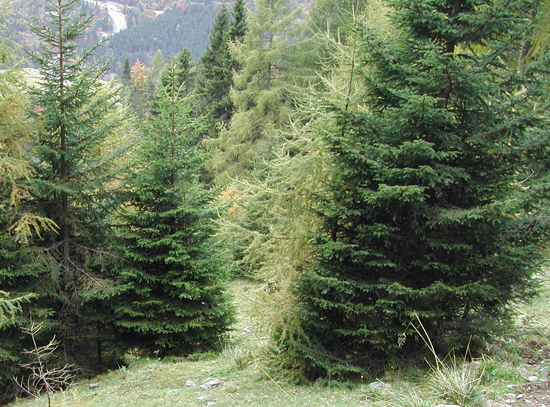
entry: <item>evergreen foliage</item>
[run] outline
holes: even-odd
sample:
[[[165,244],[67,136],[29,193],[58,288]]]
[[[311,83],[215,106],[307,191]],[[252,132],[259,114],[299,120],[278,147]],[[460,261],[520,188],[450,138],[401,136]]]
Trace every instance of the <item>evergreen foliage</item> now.
[[[391,358],[409,353],[418,346],[407,327],[418,316],[439,352],[476,346],[497,332],[510,314],[510,303],[533,293],[533,273],[538,270],[549,229],[543,212],[548,200],[537,187],[547,179],[547,169],[539,164],[548,160],[547,63],[526,64],[521,72],[513,68],[523,45],[523,37],[533,23],[530,12],[538,7],[539,1],[454,1],[394,0],[395,21],[405,35],[385,42],[380,35],[361,25],[355,33],[359,46],[349,84],[359,79],[363,90],[355,103],[348,97],[343,107],[326,100],[324,114],[331,119],[333,132],[322,135],[336,164],[327,190],[319,196],[317,211],[323,229],[316,236],[316,262],[299,280],[301,332],[286,342],[308,376],[354,376],[383,367]],[[543,154],[533,159],[535,149]]]
[[[285,52],[289,49],[293,29],[300,10],[291,11],[285,0],[265,1],[257,2],[257,13],[253,15],[248,23],[248,31],[243,43],[235,43],[232,47],[232,52],[242,69],[234,74],[234,89],[231,93],[231,99],[236,109],[228,126],[222,129],[218,137],[207,142],[216,151],[215,156],[208,163],[209,169],[214,172],[216,181],[220,184],[227,182],[229,178],[239,177],[268,160],[280,139],[280,130],[289,119],[290,107],[284,102],[289,93],[285,81],[289,74]]]
[[[120,74],[125,59],[129,59],[130,64],[138,58],[149,67],[156,50],[161,49],[166,58],[174,57],[184,47],[191,49],[192,58],[197,60],[207,47],[208,33],[215,16],[215,11],[201,4],[193,3],[184,10],[177,7],[171,7],[154,19],[148,19],[139,24],[117,33],[109,37],[105,50],[97,52],[98,57],[108,52],[111,57],[114,71]]]
[[[77,0],[52,0],[47,3],[47,10],[44,23],[36,19],[32,30],[41,41],[40,51],[31,55],[31,59],[38,65],[42,78],[41,85],[33,90],[36,118],[38,123],[37,140],[30,153],[37,176],[31,180],[35,190],[29,202],[36,214],[52,219],[59,227],[59,234],[48,230],[31,241],[39,255],[35,267],[41,266],[46,273],[33,281],[34,290],[42,294],[42,306],[52,310],[51,325],[62,341],[65,356],[80,363],[81,367],[102,363],[100,326],[108,326],[108,314],[100,312],[100,303],[116,289],[104,274],[111,258],[105,250],[110,233],[107,218],[111,203],[106,184],[113,180],[113,159],[120,149],[105,148],[104,143],[120,124],[119,117],[114,114],[118,97],[114,91],[99,80],[108,68],[102,64],[88,64],[93,49],[80,53],[76,51],[77,42],[89,24],[89,18],[82,14],[73,18]]]
[[[133,169],[126,182],[128,202],[123,218],[124,257],[129,261],[121,274],[124,290],[115,307],[117,327],[122,330],[124,341],[131,341],[136,347],[152,351],[184,354],[215,346],[232,321],[232,312],[223,289],[227,266],[220,250],[212,236],[216,208],[212,205],[213,193],[198,182],[205,155],[196,141],[204,126],[204,118],[191,116],[189,97],[182,96],[183,83],[179,83],[181,70],[177,61],[171,61],[164,71],[163,84],[155,101],[156,109],[148,120]]]
[[[10,388],[12,384],[12,376],[19,373],[18,365],[22,341],[20,326],[24,323],[23,310],[33,296],[29,293],[32,289],[29,283],[32,279],[41,275],[40,271],[24,265],[36,260],[26,243],[32,235],[46,230],[55,231],[55,224],[47,219],[35,216],[24,209],[24,201],[29,198],[32,191],[27,183],[32,175],[32,168],[24,156],[25,147],[31,142],[31,126],[27,118],[29,100],[23,90],[23,77],[16,63],[15,45],[5,37],[5,26],[0,23],[0,194],[0,404],[10,397]],[[5,2],[0,2],[0,20],[5,21],[8,11]]]
[[[180,93],[183,96],[190,94],[193,89],[193,82],[196,72],[194,64],[192,59],[191,52],[188,48],[185,47],[175,56],[173,60],[168,62],[165,66],[161,74],[160,83],[161,88],[165,89],[174,86]],[[175,68],[175,72],[171,72],[174,70]]]
[[[232,21],[229,34],[229,40],[233,42],[240,42],[244,38],[247,33],[248,29],[247,18],[247,11],[246,6],[244,0],[236,0],[233,6],[232,13],[233,20]]]
[[[232,104],[228,94],[233,83],[232,78],[232,74],[233,62],[229,52],[229,31],[230,27],[229,14],[224,3],[221,7],[214,22],[210,35],[210,45],[201,57],[199,68],[199,72],[196,89],[199,105],[204,114],[211,118],[213,123],[219,121],[228,122],[232,111]]]
[[[128,59],[125,59],[123,68],[122,73],[122,80],[123,84],[124,84],[128,83],[131,79],[131,70]]]

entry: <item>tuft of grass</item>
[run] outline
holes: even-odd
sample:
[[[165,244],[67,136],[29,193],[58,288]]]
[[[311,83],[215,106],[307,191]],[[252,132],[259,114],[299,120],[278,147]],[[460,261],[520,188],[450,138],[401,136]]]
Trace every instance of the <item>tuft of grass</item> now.
[[[434,407],[436,403],[436,400],[428,395],[424,389],[407,386],[405,388],[395,391],[392,399],[381,403],[376,403],[381,407]]]
[[[254,351],[237,345],[229,344],[224,350],[223,357],[233,362],[235,369],[239,371],[247,368],[255,363],[257,357]]]
[[[455,361],[449,364],[442,363],[431,369],[427,385],[431,393],[438,398],[456,405],[463,406],[480,406],[484,404],[487,390],[482,384],[482,379],[485,371],[473,368],[468,364],[459,365]]]
[[[486,401],[487,390],[482,384],[482,380],[486,371],[481,368],[481,362],[476,362],[466,363],[466,361],[458,361],[454,355],[449,355],[442,360],[436,352],[432,342],[419,317],[416,316],[418,326],[412,324],[413,330],[417,333],[428,348],[434,358],[435,363],[429,363],[430,371],[426,385],[433,397],[461,406],[482,406]]]

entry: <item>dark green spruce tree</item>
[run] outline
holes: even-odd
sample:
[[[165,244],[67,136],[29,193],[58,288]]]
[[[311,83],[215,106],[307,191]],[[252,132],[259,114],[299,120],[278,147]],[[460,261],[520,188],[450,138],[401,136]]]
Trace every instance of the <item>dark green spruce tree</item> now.
[[[124,255],[128,262],[121,275],[125,290],[115,308],[117,323],[126,341],[133,341],[135,346],[150,351],[159,351],[164,354],[184,354],[215,346],[232,321],[232,312],[224,288],[226,264],[213,236],[213,221],[217,212],[212,203],[214,193],[199,182],[205,155],[196,141],[204,126],[204,118],[191,116],[189,97],[181,96],[182,83],[178,86],[178,64],[173,60],[165,70],[164,79],[171,78],[171,83],[164,82],[156,99],[156,110],[145,127],[142,141],[136,153],[136,161],[126,182],[128,203],[122,219],[125,226],[122,234]]]
[[[214,125],[219,121],[227,122],[230,118],[232,110],[232,103],[229,96],[230,89],[233,83],[232,76],[233,61],[229,51],[229,33],[230,27],[229,14],[227,8],[224,3],[221,7],[214,22],[210,35],[210,44],[200,59],[199,72],[196,90],[198,101],[198,106],[202,107],[202,111],[211,119]]]
[[[126,58],[124,62],[122,73],[122,82],[125,84],[129,83],[131,80],[131,70],[129,62],[130,61]]]
[[[234,44],[238,43],[243,41],[248,31],[247,13],[247,9],[244,0],[238,0],[233,4],[232,14],[233,20],[232,18],[231,26],[229,34],[229,40]],[[241,65],[237,59],[233,58],[233,70],[238,72],[241,68]]]
[[[110,207],[108,184],[113,178],[113,154],[108,154],[104,144],[105,140],[114,133],[119,122],[114,113],[119,97],[99,79],[107,70],[107,65],[92,63],[90,56],[95,47],[87,51],[77,51],[76,44],[90,24],[90,18],[78,12],[79,2],[75,0],[49,0],[46,5],[47,12],[42,22],[37,19],[31,28],[40,42],[40,50],[29,56],[38,67],[41,75],[41,84],[33,90],[37,127],[37,139],[30,152],[30,159],[37,175],[32,179],[34,196],[27,201],[36,214],[53,220],[59,227],[58,233],[48,231],[30,241],[38,254],[34,259],[48,272],[34,283],[34,289],[52,312],[48,322],[57,336],[65,355],[81,366],[102,364],[102,332],[107,326],[107,313],[102,310],[102,299],[114,290],[113,283],[105,276],[111,258],[106,251],[109,229],[106,218]]]
[[[540,1],[392,0],[395,23],[402,29],[402,37],[388,42],[367,27],[358,30],[357,76],[365,89],[357,108],[328,106],[336,130],[323,137],[336,164],[327,192],[318,195],[317,211],[323,230],[316,237],[317,254],[314,266],[299,279],[298,287],[301,304],[302,333],[290,347],[310,377],[365,374],[382,367],[392,358],[410,354],[423,343],[414,339],[410,324],[422,324],[441,356],[451,349],[473,351],[499,330],[510,315],[512,301],[532,295],[534,273],[539,269],[550,230],[541,209],[549,202],[539,186],[549,170],[536,161],[534,151],[543,152],[548,160],[548,60],[524,64],[521,70],[514,69],[532,21],[531,12],[539,6]]]
[[[247,11],[244,0],[237,0],[234,5],[232,11],[232,17],[233,17],[229,34],[230,41],[234,42],[241,41],[244,37],[248,31],[247,16]]]

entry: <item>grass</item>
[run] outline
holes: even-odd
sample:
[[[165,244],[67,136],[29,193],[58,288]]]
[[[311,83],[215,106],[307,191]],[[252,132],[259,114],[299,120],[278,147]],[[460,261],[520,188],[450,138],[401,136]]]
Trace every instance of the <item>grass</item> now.
[[[393,379],[383,378],[391,387],[380,390],[370,390],[367,383],[334,383],[330,386],[321,384],[297,385],[274,375],[267,365],[266,350],[268,346],[267,333],[261,330],[251,315],[257,315],[259,305],[255,293],[262,288],[257,283],[239,279],[230,285],[238,310],[237,321],[234,326],[229,343],[221,353],[193,355],[186,359],[136,359],[127,366],[97,377],[92,380],[77,383],[68,390],[52,395],[52,407],[116,407],[206,406],[208,402],[215,402],[217,406],[254,406],[271,407],[290,406],[319,407],[369,406],[380,407],[433,407],[439,404],[458,404],[464,407],[485,405],[488,399],[495,400],[511,390],[506,386],[522,384],[520,370],[524,360],[543,362],[550,357],[550,315],[549,311],[550,293],[546,288],[534,302],[518,304],[521,316],[516,330],[492,351],[493,355],[469,364],[460,361],[443,362],[439,361],[426,372],[412,374],[420,379],[410,379],[397,372]],[[191,380],[199,384],[208,377],[220,378],[222,385],[202,392],[186,386],[186,381]],[[46,396],[41,399],[25,399],[14,402],[11,407],[47,406]],[[550,287],[547,280],[544,287]]]

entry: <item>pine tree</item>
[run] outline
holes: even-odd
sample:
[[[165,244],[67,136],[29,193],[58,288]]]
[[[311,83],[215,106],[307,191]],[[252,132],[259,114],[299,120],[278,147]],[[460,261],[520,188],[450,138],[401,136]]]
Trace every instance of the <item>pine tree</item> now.
[[[137,160],[126,182],[129,197],[127,209],[124,214],[124,255],[130,264],[121,272],[125,291],[116,304],[117,324],[124,334],[124,341],[130,340],[139,348],[164,353],[187,353],[216,345],[232,320],[232,313],[223,289],[226,264],[212,236],[215,210],[212,204],[213,194],[198,182],[204,155],[196,141],[198,135],[203,131],[204,121],[203,117],[192,117],[189,98],[181,95],[183,84],[179,83],[180,68],[177,61],[172,61],[165,69],[163,85],[155,101],[156,111],[150,117],[137,153]]]
[[[37,176],[33,180],[34,196],[29,202],[37,214],[53,220],[59,227],[59,233],[48,232],[32,241],[40,255],[38,263],[49,270],[46,276],[35,282],[35,290],[48,294],[44,298],[55,313],[50,317],[67,356],[79,360],[84,365],[91,363],[92,358],[101,362],[100,343],[95,322],[90,321],[103,316],[94,314],[100,298],[114,288],[102,270],[107,266],[109,257],[105,250],[110,233],[106,218],[109,211],[109,195],[106,189],[113,177],[111,165],[113,156],[104,154],[103,143],[115,130],[119,122],[114,112],[118,98],[112,89],[102,84],[100,77],[108,70],[106,65],[89,63],[93,49],[81,53],[77,52],[76,43],[89,25],[91,19],[83,14],[74,16],[79,3],[75,0],[52,0],[47,3],[47,11],[44,22],[36,21],[32,29],[40,41],[40,50],[30,57],[38,67],[42,77],[42,84],[33,91],[36,116],[38,123],[37,141],[30,152]]]
[[[356,63],[362,75],[354,71],[365,89],[354,109],[349,99],[343,107],[327,102],[326,116],[332,118],[331,132],[323,137],[336,164],[328,189],[320,195],[317,211],[323,227],[316,237],[317,253],[314,266],[299,279],[302,333],[287,342],[291,354],[300,360],[307,375],[357,375],[380,368],[391,358],[417,350],[418,342],[407,338],[414,333],[408,327],[419,318],[438,351],[443,355],[451,348],[472,351],[497,331],[510,314],[510,302],[532,294],[533,274],[539,266],[549,229],[540,210],[548,203],[538,187],[547,177],[547,169],[534,160],[533,151],[548,151],[548,139],[540,136],[548,131],[546,83],[548,74],[545,64],[526,64],[521,72],[504,63],[518,57],[537,1],[453,1],[394,0],[395,20],[406,35],[387,42],[366,27],[355,32],[360,45]]]
[[[230,24],[228,11],[224,3],[220,9],[213,24],[212,30],[210,34],[210,43],[200,60],[196,91],[200,107],[204,114],[208,116],[212,121],[213,127],[219,121],[228,122],[232,111],[232,104],[228,94],[233,83],[232,78],[232,59],[229,52],[229,30]]]

